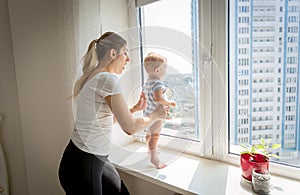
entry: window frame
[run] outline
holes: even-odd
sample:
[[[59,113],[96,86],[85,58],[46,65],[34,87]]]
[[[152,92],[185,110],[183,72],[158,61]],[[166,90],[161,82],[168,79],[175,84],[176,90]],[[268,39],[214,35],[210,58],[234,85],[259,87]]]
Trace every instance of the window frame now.
[[[161,135],[159,145],[163,147],[171,149],[177,151],[183,151],[191,154],[203,156],[203,152],[198,153],[201,150],[202,146],[202,142],[196,139],[189,139],[180,137],[176,137],[171,135]],[[141,72],[142,76],[141,77],[143,82],[145,79],[145,75],[143,75],[144,68],[143,65],[144,52],[143,49],[143,37],[145,36],[143,27],[141,24],[143,23],[142,18],[143,20],[143,15],[144,13],[142,9],[142,6],[138,6],[136,10],[137,10],[137,20],[139,32],[139,39],[141,43],[140,46],[140,54]],[[179,140],[183,144],[184,148],[175,145],[171,143],[173,139],[174,140],[176,140],[173,142],[178,143]],[[145,141],[142,136],[137,135],[136,137],[136,141],[145,142]],[[198,123],[198,128],[201,129],[200,125]],[[198,104],[198,108],[200,104],[200,102],[199,101]],[[203,113],[200,110],[199,113]],[[150,1],[147,3],[151,3]],[[152,1],[155,2],[156,0]]]
[[[222,1],[216,0],[198,0],[199,22],[199,58],[206,59],[206,61],[214,64],[211,66],[206,66],[205,63],[199,64],[200,71],[204,72],[207,79],[211,81],[210,83],[211,91],[208,91],[203,85],[200,78],[199,83],[201,93],[200,104],[200,131],[200,137],[205,137],[204,142],[198,143],[192,143],[189,148],[184,151],[186,153],[190,153],[198,156],[220,161],[222,162],[240,166],[240,155],[229,153],[229,115],[229,97],[229,84],[230,80],[229,73],[229,13],[229,0]],[[289,178],[300,180],[300,169],[295,167],[270,162],[270,171],[274,174]],[[162,137],[161,142],[164,143],[169,142]],[[206,113],[211,113],[211,117],[208,117]],[[224,86],[218,84],[224,81]],[[142,141],[139,137],[136,141]],[[169,148],[171,149],[178,150],[175,148]],[[204,52],[204,48],[208,48]]]

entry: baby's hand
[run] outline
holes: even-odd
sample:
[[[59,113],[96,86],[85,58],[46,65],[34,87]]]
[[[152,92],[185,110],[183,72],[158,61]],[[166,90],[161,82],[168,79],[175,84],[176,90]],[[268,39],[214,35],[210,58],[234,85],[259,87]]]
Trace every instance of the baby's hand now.
[[[174,101],[170,101],[170,106],[172,107],[176,107],[176,102]]]

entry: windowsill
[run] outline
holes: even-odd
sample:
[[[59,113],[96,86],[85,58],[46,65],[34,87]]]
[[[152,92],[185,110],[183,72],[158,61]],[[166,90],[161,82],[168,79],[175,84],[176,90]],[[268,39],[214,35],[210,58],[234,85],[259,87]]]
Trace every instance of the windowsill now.
[[[149,162],[146,145],[142,143],[134,142],[116,149],[115,148],[110,156],[110,160],[114,163],[118,170],[123,171],[126,173],[175,192],[183,194],[218,195],[216,194],[232,195],[237,194],[239,195],[256,194],[252,191],[251,184],[241,180],[241,171],[239,167],[191,155],[181,153],[170,150],[161,149],[160,154],[160,158],[169,165],[165,168],[160,170],[153,167]],[[295,180],[288,179],[273,175],[271,179],[271,195],[292,194],[300,190],[300,182]]]

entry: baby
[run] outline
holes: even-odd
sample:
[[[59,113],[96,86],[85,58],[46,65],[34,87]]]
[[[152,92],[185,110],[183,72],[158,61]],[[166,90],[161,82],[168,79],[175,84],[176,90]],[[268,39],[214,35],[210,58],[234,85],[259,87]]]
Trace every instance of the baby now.
[[[168,101],[164,98],[164,94],[166,90],[166,88],[162,79],[166,75],[167,63],[167,59],[159,54],[151,52],[145,57],[144,62],[144,66],[146,71],[148,75],[148,79],[145,83],[143,87],[143,91],[146,97],[147,101],[147,107],[144,111],[144,116],[148,116],[159,105],[171,107],[175,107],[176,103],[173,101]],[[158,120],[151,125],[147,130],[146,141],[148,146],[148,150],[150,155],[150,161],[156,168],[160,169],[166,167],[167,165],[159,160],[157,148],[158,146],[158,142],[160,135],[161,129],[163,125],[163,120]]]

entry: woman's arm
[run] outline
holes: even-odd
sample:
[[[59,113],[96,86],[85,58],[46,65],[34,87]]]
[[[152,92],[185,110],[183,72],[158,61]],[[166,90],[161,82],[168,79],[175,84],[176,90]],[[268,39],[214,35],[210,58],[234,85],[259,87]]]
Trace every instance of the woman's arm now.
[[[124,98],[122,94],[116,94],[118,95],[114,95],[105,97],[105,99],[107,103],[110,107],[113,113],[119,124],[123,130],[125,132],[129,135],[131,135],[143,130],[155,121],[159,119],[163,119],[165,118],[167,114],[165,109],[161,106],[157,107],[149,117],[134,118],[127,106],[127,105]]]
[[[144,93],[141,93],[140,97],[138,101],[134,106],[129,109],[130,113],[132,113],[146,109],[147,103],[146,98]],[[115,116],[113,118],[113,122],[116,123],[118,122]]]

